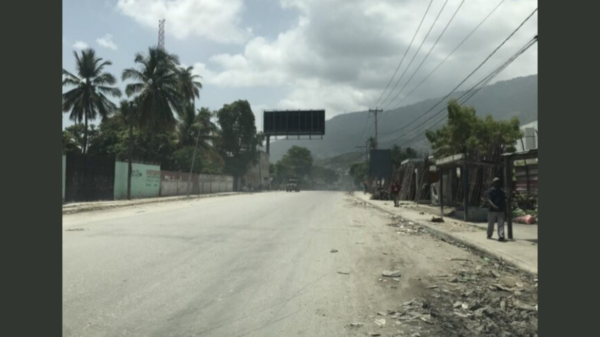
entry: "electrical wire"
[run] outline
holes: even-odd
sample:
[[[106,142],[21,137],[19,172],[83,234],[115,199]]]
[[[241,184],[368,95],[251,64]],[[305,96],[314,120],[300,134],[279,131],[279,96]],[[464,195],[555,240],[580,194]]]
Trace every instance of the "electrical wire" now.
[[[459,49],[479,28],[506,0],[501,0],[499,4],[490,11],[487,15],[468,35],[448,54],[429,74],[416,86],[405,96],[401,100],[398,104],[399,107],[404,100],[405,100],[431,76],[443,63],[449,59],[451,55]]]
[[[423,65],[446,31],[447,29],[453,21],[455,17],[460,10],[465,1],[466,0],[462,0],[460,4],[440,34],[437,39],[429,50],[428,52],[421,62],[404,85],[392,100],[388,102],[388,104],[382,109],[386,109],[392,102],[394,102],[397,98],[403,91],[410,82],[415,75]]]
[[[392,90],[390,90],[388,94],[384,100],[381,105],[384,106],[387,100],[390,96],[391,94],[396,88],[406,73],[406,72],[418,54],[424,43],[431,32],[433,28],[437,22],[446,5],[448,1],[449,0],[446,0],[443,5],[434,21],[428,31],[425,37],[421,43],[419,47],[413,56],[410,62],[403,72],[399,79],[397,81]]]
[[[389,87],[402,64],[416,37],[421,27],[421,26],[425,19],[433,2],[433,0],[431,0],[421,21],[417,29],[414,34],[412,39],[402,58],[389,82],[379,98],[376,103],[375,106],[377,106],[379,102]]]
[[[426,115],[434,109],[438,105],[443,102],[459,88],[463,84],[478,70],[504,45],[507,41],[511,39],[518,30],[536,13],[538,9],[537,8],[506,38],[506,39],[489,55],[466,77],[456,86],[452,90],[452,91],[445,96],[428,110],[416,119],[410,123],[397,130],[387,133],[380,134],[383,136],[391,134],[402,130],[413,124],[415,122]]]
[[[512,56],[470,89],[461,95],[457,100],[460,104],[464,104],[474,96],[494,78],[499,74],[515,60],[528,49],[537,42],[537,37],[532,40],[527,42],[526,45],[521,48]],[[441,114],[446,110],[446,106],[434,115],[416,127],[404,136],[408,135],[416,130],[427,122],[432,120]],[[446,116],[442,114],[442,118],[430,126],[428,128],[429,130],[441,122],[445,120]],[[422,135],[420,133],[403,144],[402,146],[408,144]]]

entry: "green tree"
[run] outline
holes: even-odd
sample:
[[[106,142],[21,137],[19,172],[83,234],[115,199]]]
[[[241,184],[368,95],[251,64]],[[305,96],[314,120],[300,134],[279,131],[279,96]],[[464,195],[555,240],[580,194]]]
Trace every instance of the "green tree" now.
[[[126,93],[129,97],[137,95],[138,99],[138,106],[140,110],[139,121],[141,126],[155,130],[172,130],[176,124],[175,114],[182,112],[187,99],[181,91],[182,88],[178,56],[174,54],[169,54],[159,47],[150,47],[147,55],[136,54],[134,61],[138,65],[138,69],[130,68],[124,70],[122,76],[123,81],[130,80],[134,81],[126,86]]]
[[[194,75],[192,72],[194,67],[190,66],[186,68],[182,67],[178,68],[178,74],[180,86],[180,90],[185,100],[193,105],[195,98],[200,98],[200,89],[202,89],[202,83],[197,79],[202,78],[198,75]]]
[[[87,140],[90,144],[95,141],[99,134],[99,130],[93,124],[89,126],[89,130],[86,131],[85,126],[81,124],[75,124],[66,128],[63,132],[63,153],[84,153],[83,150],[85,147],[86,138],[86,133],[88,138]]]
[[[374,137],[369,137],[367,141],[367,145],[369,149],[376,149],[377,145],[377,143]]]
[[[296,146],[292,146],[282,158],[281,161],[282,165],[288,168],[290,173],[298,179],[302,179],[306,177],[310,176],[311,171],[313,162],[313,158],[311,152],[307,148]]]
[[[427,131],[426,136],[430,143],[435,157],[439,158],[456,154],[463,153],[470,157],[478,153],[487,153],[500,151],[505,152],[514,151],[514,143],[524,135],[519,126],[519,121],[515,116],[509,121],[495,121],[491,116],[487,116],[483,119],[477,117],[476,112],[474,108],[461,106],[456,100],[451,100],[448,105],[448,122],[441,128],[434,131]]]
[[[391,150],[392,162],[394,168],[398,168],[404,160],[409,159],[416,158],[419,156],[418,155],[417,151],[409,147],[403,150],[400,146],[396,145],[393,145]]]
[[[247,172],[250,166],[258,162],[258,140],[255,122],[255,117],[248,102],[244,100],[239,100],[230,104],[224,105],[217,113],[218,122],[221,129],[221,133],[217,143],[219,151],[225,162],[225,171],[234,177],[234,190],[238,188],[238,179]]]
[[[76,87],[62,94],[63,102],[63,113],[70,112],[70,119],[80,124],[84,122],[82,152],[87,154],[88,136],[88,122],[95,119],[99,116],[103,119],[107,118],[116,108],[115,104],[108,99],[106,95],[117,97],[121,97],[121,91],[117,88],[113,86],[116,82],[115,76],[107,72],[104,72],[104,68],[112,64],[110,61],[105,61],[101,58],[97,57],[94,49],[84,49],[79,56],[75,51],[77,75],[63,69],[63,87],[67,86]]]
[[[134,138],[133,131],[135,127],[139,120],[139,110],[136,101],[128,101],[124,100],[120,102],[120,106],[119,110],[123,117],[128,129],[128,169],[127,190],[127,199],[130,200],[131,198],[131,189],[132,167],[133,158]]]

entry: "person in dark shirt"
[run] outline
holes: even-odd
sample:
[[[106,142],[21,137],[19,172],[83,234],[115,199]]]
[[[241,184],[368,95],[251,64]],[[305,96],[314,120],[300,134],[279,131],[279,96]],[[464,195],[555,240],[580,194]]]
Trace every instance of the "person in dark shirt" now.
[[[399,207],[399,192],[400,188],[399,183],[398,181],[393,182],[390,187],[391,191],[391,194],[394,201],[394,207]]]
[[[487,238],[491,240],[494,230],[494,226],[497,221],[498,227],[498,231],[499,241],[505,241],[504,234],[504,223],[506,208],[506,197],[505,193],[501,188],[500,180],[497,177],[492,180],[493,187],[487,191],[487,199],[490,205],[488,215],[488,219]]]

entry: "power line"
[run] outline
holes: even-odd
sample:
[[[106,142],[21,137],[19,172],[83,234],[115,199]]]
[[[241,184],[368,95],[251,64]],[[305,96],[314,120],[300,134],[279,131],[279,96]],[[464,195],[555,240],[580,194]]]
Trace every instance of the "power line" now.
[[[425,19],[433,2],[433,0],[431,0],[423,17],[416,31],[415,32],[411,41],[402,58],[389,82],[379,98],[375,104],[375,106],[377,106],[379,102],[389,87],[402,64],[416,37],[421,27],[421,26]]]
[[[537,35],[535,38],[529,41],[512,56],[508,60],[504,62],[493,71],[476,84],[470,89],[461,95],[457,100],[458,101],[463,100],[458,104],[464,104],[475,95],[493,79],[529,48],[537,42]],[[429,121],[433,120],[435,118],[439,115],[446,111],[446,107],[445,107],[434,115],[420,124],[411,131],[405,135],[405,136],[415,131],[420,127]],[[443,114],[442,118],[430,126],[429,129],[433,128],[435,126],[441,122],[445,120],[446,116]],[[402,146],[408,144],[420,136],[418,133],[416,136],[405,142]]]
[[[406,72],[418,54],[424,43],[431,32],[433,28],[437,22],[446,5],[448,1],[449,0],[446,0],[443,5],[434,21],[426,35],[421,44],[413,56],[410,62],[406,68],[404,70],[402,74],[395,84],[393,89],[391,89],[381,105],[384,106],[388,98],[389,98],[391,94],[396,88],[404,76]]]
[[[388,102],[388,104],[383,108],[387,108],[391,103],[397,99],[397,98],[403,91],[410,82],[415,75],[419,70],[427,59],[446,31],[461,8],[465,1],[466,0],[462,0],[460,4],[448,22],[439,36],[424,58],[418,66],[411,76],[400,90],[392,100]]]
[[[407,98],[418,88],[442,65],[445,61],[449,59],[451,55],[463,45],[477,30],[502,4],[506,0],[501,0],[499,4],[489,13],[455,48],[428,74],[425,78],[406,95],[401,100],[398,104],[398,106]]]
[[[461,105],[463,104],[473,97],[476,94],[509,65],[529,48],[538,41],[535,37],[534,39],[529,41],[512,56],[501,64],[489,74],[486,76],[457,99]],[[446,111],[446,107],[444,107],[434,115],[427,120],[420,124],[408,133],[409,134],[413,132],[423,125],[427,122],[433,119],[437,116]],[[445,115],[443,118],[434,124],[437,124],[444,119]],[[410,141],[414,140],[415,137]]]
[[[459,88],[463,84],[478,70],[515,34],[537,11],[537,7],[508,37],[489,55],[484,60],[484,61],[477,66],[472,72],[455,87],[452,90],[452,91],[445,96],[438,102],[435,104],[428,110],[426,112],[410,123],[397,130],[388,133],[382,134],[385,135],[392,134],[404,129],[412,124],[422,117],[423,117],[433,110],[438,105],[443,102]]]

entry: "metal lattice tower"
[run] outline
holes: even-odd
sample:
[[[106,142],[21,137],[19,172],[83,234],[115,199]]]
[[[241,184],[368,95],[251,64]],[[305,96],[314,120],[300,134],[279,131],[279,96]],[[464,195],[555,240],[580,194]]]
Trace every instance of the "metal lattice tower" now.
[[[159,20],[159,25],[158,42],[158,46],[160,49],[164,49],[164,31],[165,19],[161,19],[163,20]]]

